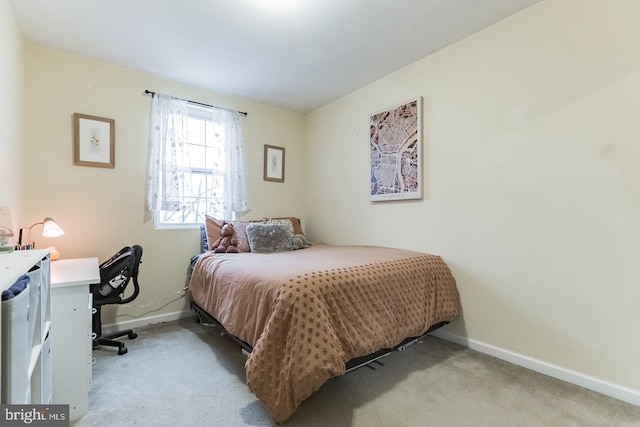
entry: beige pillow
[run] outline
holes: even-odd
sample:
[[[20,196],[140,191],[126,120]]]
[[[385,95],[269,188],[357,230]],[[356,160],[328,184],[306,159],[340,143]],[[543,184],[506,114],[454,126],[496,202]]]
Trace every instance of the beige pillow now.
[[[276,225],[280,225],[284,227],[284,229],[288,232],[289,236],[293,236],[294,232],[294,229],[292,221],[288,218],[265,218],[263,223],[266,224]]]
[[[273,223],[277,224],[279,223],[287,225],[290,223],[293,229],[292,234],[304,234],[301,227],[301,223],[299,218],[293,217],[275,217],[271,218],[264,218],[263,222],[268,224]]]

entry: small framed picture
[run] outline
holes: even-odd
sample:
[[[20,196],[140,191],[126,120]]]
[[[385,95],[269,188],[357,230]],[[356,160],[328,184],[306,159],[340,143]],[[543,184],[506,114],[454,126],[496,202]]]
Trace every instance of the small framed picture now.
[[[285,160],[285,149],[286,148],[268,145],[264,145],[264,181],[284,182]]]
[[[74,135],[73,139],[74,147],[74,165],[89,166],[108,168],[115,168],[115,120],[82,114],[74,113],[73,117],[74,125]]]

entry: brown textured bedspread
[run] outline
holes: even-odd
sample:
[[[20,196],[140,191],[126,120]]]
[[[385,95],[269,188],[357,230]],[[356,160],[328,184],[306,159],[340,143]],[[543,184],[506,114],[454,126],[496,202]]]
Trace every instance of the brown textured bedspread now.
[[[247,383],[278,423],[286,421],[301,403],[331,377],[344,374],[346,361],[398,345],[404,338],[422,335],[431,325],[456,318],[460,312],[459,295],[449,269],[439,256],[404,250],[369,246],[340,246],[317,244],[308,249],[277,253],[205,254],[197,262],[189,286],[189,298],[214,317],[232,334],[254,347],[246,363]]]

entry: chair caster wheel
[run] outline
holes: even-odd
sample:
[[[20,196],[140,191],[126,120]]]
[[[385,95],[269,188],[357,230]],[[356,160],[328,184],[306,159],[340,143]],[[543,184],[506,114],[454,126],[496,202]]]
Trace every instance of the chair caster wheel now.
[[[134,339],[138,337],[137,333],[133,332],[130,332],[128,335],[129,340],[130,339]]]
[[[128,351],[129,350],[125,347],[120,347],[118,350],[118,355],[123,355],[127,353]]]

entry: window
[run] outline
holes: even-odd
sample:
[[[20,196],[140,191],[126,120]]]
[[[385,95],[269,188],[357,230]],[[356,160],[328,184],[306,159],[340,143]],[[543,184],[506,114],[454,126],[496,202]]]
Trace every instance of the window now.
[[[161,210],[156,210],[156,226],[161,227],[171,227],[204,223],[206,213],[217,218],[225,218],[224,201],[226,166],[225,130],[224,123],[212,121],[210,110],[190,104],[188,110],[186,140],[177,144],[177,154],[176,158],[177,166],[180,175],[178,191],[179,211]]]
[[[154,214],[155,228],[171,228],[204,224],[206,214],[221,219],[231,219],[248,211],[242,154],[242,142],[238,114],[232,111],[199,105],[164,95],[158,95],[154,100],[152,119],[152,150],[150,155],[149,194],[149,208]]]

